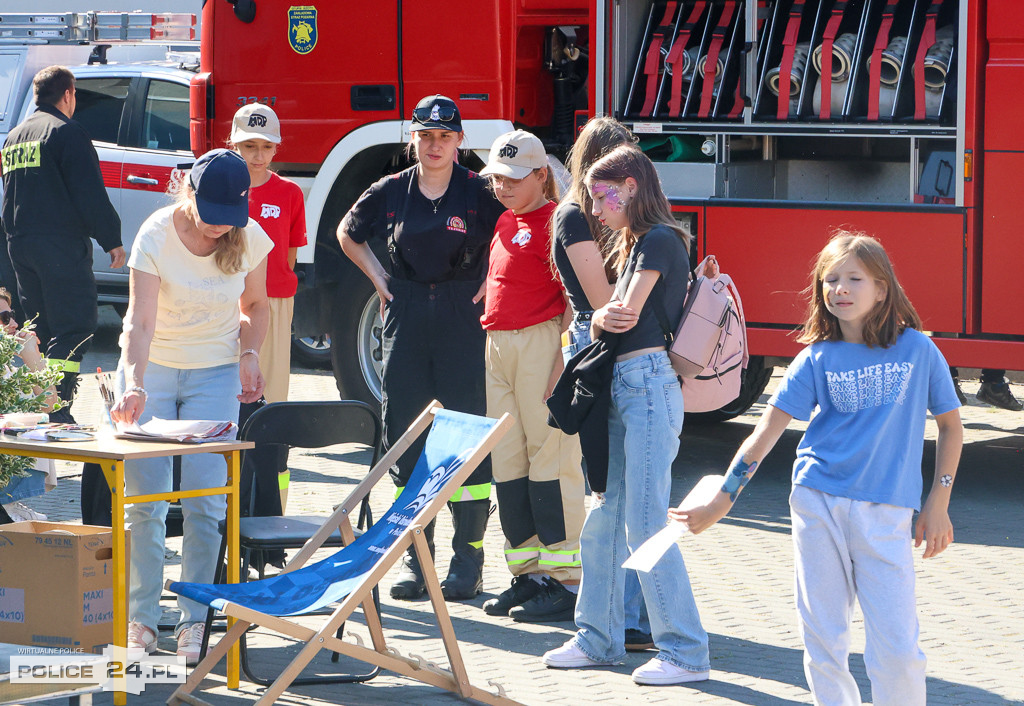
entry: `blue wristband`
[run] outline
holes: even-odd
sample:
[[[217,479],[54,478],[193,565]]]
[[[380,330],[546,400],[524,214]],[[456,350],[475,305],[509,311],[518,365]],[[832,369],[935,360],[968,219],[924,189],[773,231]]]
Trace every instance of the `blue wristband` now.
[[[741,489],[746,485],[757,466],[757,462],[747,464],[743,460],[741,455],[735,461],[726,474],[722,488],[722,492],[728,493],[730,497],[730,501],[734,503]]]

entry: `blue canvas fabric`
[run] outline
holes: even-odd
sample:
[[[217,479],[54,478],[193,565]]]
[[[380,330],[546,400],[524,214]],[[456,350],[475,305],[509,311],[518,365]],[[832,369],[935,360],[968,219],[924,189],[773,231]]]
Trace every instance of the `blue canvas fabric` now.
[[[170,591],[221,610],[229,602],[268,614],[282,617],[306,614],[341,600],[355,589],[422,509],[439,494],[495,425],[497,420],[446,410],[439,410],[435,415],[424,449],[405,488],[388,511],[359,538],[330,557],[292,572],[259,581],[237,584],[205,584],[176,582],[170,585]]]

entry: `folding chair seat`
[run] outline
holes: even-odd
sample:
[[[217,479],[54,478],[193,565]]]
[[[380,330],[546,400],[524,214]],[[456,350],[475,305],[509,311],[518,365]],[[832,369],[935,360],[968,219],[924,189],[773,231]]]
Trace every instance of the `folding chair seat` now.
[[[240,433],[240,440],[257,442],[257,448],[247,453],[260,453],[261,445],[272,444],[307,449],[320,448],[343,443],[358,443],[371,448],[371,460],[366,468],[373,468],[379,455],[382,433],[380,417],[374,409],[362,401],[343,400],[339,401],[283,402],[262,406],[247,419]],[[328,517],[308,516],[252,516],[256,492],[256,478],[252,477],[249,515],[239,520],[240,547],[242,554],[241,577],[246,580],[251,559],[255,554],[260,579],[264,578],[265,555],[272,550],[301,549],[320,528]],[[314,676],[295,679],[294,684],[345,683],[365,681],[379,674],[379,667],[364,673]],[[254,683],[269,686],[274,680],[257,674],[249,659],[245,635],[240,640],[240,664],[245,675]],[[223,583],[226,579],[224,560],[226,552],[226,522],[220,521],[219,526],[222,538],[214,583]],[[373,523],[368,498],[363,498],[355,536],[361,535],[361,529]],[[322,543],[321,547],[341,547],[345,545],[340,529],[336,529]],[[201,656],[206,653],[214,612],[212,607],[208,611]],[[378,592],[374,591],[374,603],[379,605]],[[333,662],[338,662],[338,653],[331,656]]]
[[[200,702],[192,693],[208,673],[254,623],[304,642],[303,647],[259,700],[260,704],[273,704],[321,649],[331,650],[483,703],[514,705],[499,686],[497,694],[471,685],[422,531],[513,423],[509,414],[497,420],[444,410],[434,401],[371,470],[278,576],[241,584],[197,584],[167,581],[167,589],[227,613],[235,622],[167,703]],[[429,598],[450,663],[450,669],[408,657],[387,645],[378,610],[372,600],[372,591],[411,545],[420,560]],[[428,425],[431,429],[410,480],[392,506],[358,538],[354,537],[349,516]],[[361,640],[349,642],[336,636],[339,627],[361,604],[373,646],[364,646]],[[336,528],[348,544],[330,557],[306,566],[306,562]],[[337,604],[330,616],[315,628],[287,619]]]

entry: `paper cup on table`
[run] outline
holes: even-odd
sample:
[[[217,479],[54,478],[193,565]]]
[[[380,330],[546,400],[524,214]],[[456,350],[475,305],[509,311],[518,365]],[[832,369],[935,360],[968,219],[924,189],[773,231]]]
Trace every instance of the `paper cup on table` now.
[[[687,530],[683,523],[670,521],[667,526],[642,544],[621,566],[626,569],[649,572],[665,553]],[[715,498],[726,479],[721,475],[708,475],[703,477],[684,499],[680,505],[682,511],[705,505]]]

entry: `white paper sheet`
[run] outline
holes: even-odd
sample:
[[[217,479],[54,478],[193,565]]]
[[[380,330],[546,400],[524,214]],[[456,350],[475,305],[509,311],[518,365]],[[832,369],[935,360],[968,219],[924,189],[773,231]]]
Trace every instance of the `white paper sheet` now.
[[[670,521],[667,526],[642,544],[621,566],[626,569],[649,572],[671,546],[688,530],[682,522]],[[723,475],[709,475],[703,477],[687,495],[679,506],[684,510],[704,505],[711,501],[721,489],[725,479]]]

